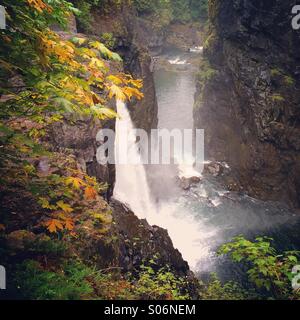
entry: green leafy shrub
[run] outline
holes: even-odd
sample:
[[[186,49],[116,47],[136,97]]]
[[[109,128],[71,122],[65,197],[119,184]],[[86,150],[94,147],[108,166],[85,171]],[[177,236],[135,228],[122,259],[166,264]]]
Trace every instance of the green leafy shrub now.
[[[284,83],[288,86],[293,86],[295,84],[295,80],[290,76],[286,76],[288,75],[284,76]]]
[[[216,274],[212,274],[209,282],[205,287],[205,289],[200,292],[201,299],[208,300],[246,300],[250,299],[254,297],[253,292],[248,291],[243,288],[237,283],[233,281],[226,282],[225,285],[221,283]]]
[[[139,276],[137,280],[133,282],[134,284],[134,293],[137,299],[148,300],[158,300],[162,299],[171,300],[185,300],[190,298],[187,292],[184,288],[185,287],[185,283],[184,279],[176,277],[167,267],[161,269],[156,273],[151,266],[142,266],[142,271]]]
[[[47,268],[37,261],[33,260],[27,260],[16,266],[16,271],[13,276],[14,286],[18,291],[21,298],[37,300],[71,300],[94,299],[117,300],[127,300],[131,299],[142,300],[154,300],[158,299],[173,300],[184,300],[190,298],[185,289],[185,281],[177,277],[166,268],[160,269],[157,273],[150,267],[142,266],[142,270],[140,274],[134,277],[131,274],[126,277],[122,277],[119,272],[107,273],[110,269],[104,270],[100,270],[90,267],[79,261],[66,261],[59,265],[48,267]]]
[[[100,38],[102,42],[103,44],[104,42],[104,45],[110,49],[113,49],[114,48],[116,44],[116,40],[113,34],[111,33],[103,33]]]
[[[93,6],[96,6],[100,4],[101,0],[85,0],[87,1],[74,0],[75,7],[79,9],[79,11],[77,14],[77,21],[79,30],[86,31],[90,31],[92,20],[93,22],[91,11]]]
[[[285,73],[282,69],[274,68],[272,68],[270,73],[272,78],[279,79],[280,79],[283,84],[287,86],[293,86],[295,83],[295,81],[292,76],[285,74]]]
[[[216,76],[217,76],[218,72],[218,71],[211,66],[208,60],[207,60],[203,58],[202,59],[200,63],[200,69],[197,75],[197,84],[200,94],[199,94],[197,99],[194,104],[194,108],[197,109],[201,107],[203,101],[204,89],[205,85]]]
[[[280,76],[283,72],[283,71],[277,68],[273,68],[272,70],[271,68],[271,76],[274,77]]]
[[[259,237],[252,241],[247,240],[242,236],[238,236],[228,243],[221,246],[218,253],[221,255],[224,254],[229,255],[231,259],[235,262],[244,264],[247,268],[247,274],[250,280],[257,288],[266,290],[269,296],[278,299],[288,299],[298,295],[298,293],[293,291],[291,282],[293,277],[292,272],[293,267],[298,264],[299,251],[286,251],[280,254],[271,245],[272,238],[263,237]]]
[[[207,18],[208,12],[208,0],[190,0],[190,5],[191,15],[194,20],[201,18]]]

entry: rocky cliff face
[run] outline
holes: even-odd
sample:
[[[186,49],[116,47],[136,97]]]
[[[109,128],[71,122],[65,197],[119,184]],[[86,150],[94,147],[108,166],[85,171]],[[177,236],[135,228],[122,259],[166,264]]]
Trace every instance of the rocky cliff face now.
[[[210,63],[202,71],[201,81],[199,83],[199,94],[195,112],[196,128],[205,128],[207,158],[228,162],[234,173],[226,182],[232,189],[244,190],[258,198],[283,201],[299,209],[300,203],[300,186],[299,182],[300,168],[300,53],[299,49],[300,33],[291,28],[291,11],[294,1],[260,0],[237,0],[229,1],[211,0],[210,5],[210,34],[206,42],[204,56]]]
[[[137,128],[141,128],[147,131],[157,126],[157,106],[152,69],[152,63],[147,42],[142,36],[136,13],[132,7],[127,5],[123,5],[112,9],[111,12],[103,12],[99,9],[94,11],[93,18],[92,33],[98,36],[110,34],[114,40],[114,50],[120,53],[124,60],[124,67],[125,71],[131,74],[136,78],[142,79],[144,83],[143,92],[145,97],[140,101],[133,101],[129,106],[132,119]]]
[[[187,51],[192,47],[200,45],[203,41],[204,24],[200,23],[192,22],[183,24],[177,22],[173,22],[165,26],[158,29],[154,27],[152,22],[144,18],[138,18],[137,20],[138,24],[137,28],[140,39],[144,42],[154,55],[162,53],[163,49],[168,48],[175,48]]]
[[[150,226],[147,221],[138,219],[133,212],[120,202],[113,200],[111,204],[113,218],[115,222],[110,231],[110,236],[115,238],[116,240],[112,242],[107,242],[100,240],[96,246],[92,246],[96,252],[107,252],[100,256],[101,260],[100,267],[108,267],[113,265],[118,266],[124,271],[129,271],[133,272],[139,270],[142,264],[152,259],[156,260],[156,266],[157,270],[163,267],[168,266],[178,275],[185,277],[193,277],[189,269],[187,262],[183,260],[181,253],[176,248],[175,250],[167,231],[156,226]],[[89,252],[90,257],[93,255]]]
[[[99,147],[99,143],[96,139],[97,134],[102,127],[113,129],[115,128],[115,121],[112,120],[104,122],[90,118],[83,117],[78,119],[64,119],[66,121],[54,123],[51,132],[49,132],[50,142],[51,146],[57,151],[68,149],[75,157],[81,169],[89,175],[97,178],[98,182],[107,183],[108,187],[107,191],[103,195],[108,201],[112,195],[115,182],[115,169],[114,165],[106,164],[108,165],[100,165],[96,159],[97,149]]]

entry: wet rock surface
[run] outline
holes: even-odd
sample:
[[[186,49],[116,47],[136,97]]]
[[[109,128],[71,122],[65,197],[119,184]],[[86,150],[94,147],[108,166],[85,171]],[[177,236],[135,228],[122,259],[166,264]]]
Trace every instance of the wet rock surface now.
[[[212,1],[210,10],[211,32],[203,53],[210,63],[209,70],[210,74],[204,86],[199,84],[198,100],[195,112],[195,127],[205,129],[207,158],[221,162],[226,161],[230,166],[238,189],[243,189],[252,196],[266,200],[276,200],[284,202],[294,207],[300,207],[300,189],[299,181],[300,169],[300,154],[299,150],[300,132],[300,115],[299,110],[300,95],[299,50],[300,32],[292,29],[290,13],[294,2],[290,1],[236,1]],[[226,25],[226,31],[222,26]]]
[[[185,278],[189,287],[189,291],[192,296],[197,296],[197,282],[194,275],[190,270],[188,264],[183,258],[180,252],[174,248],[172,241],[168,234],[167,230],[154,226],[149,225],[147,221],[138,219],[136,215],[128,208],[123,204],[116,200],[112,199],[110,203],[112,210],[113,223],[109,232],[105,237],[105,239],[94,236],[92,232],[87,232],[80,240],[81,247],[80,254],[86,261],[94,261],[100,269],[112,268],[118,270],[122,273],[130,272],[132,274],[137,274],[143,264],[147,265],[151,261],[155,262],[152,266],[154,270],[158,270],[167,267],[177,276]],[[74,247],[78,247],[75,242]]]
[[[197,46],[203,42],[203,24],[197,23],[188,23],[184,24],[175,22],[162,28],[158,30],[153,27],[153,23],[142,18],[138,18],[138,27],[141,38],[147,45],[155,56],[161,54],[164,48],[176,48],[184,51],[188,51],[192,47]]]
[[[179,275],[186,276],[190,273],[187,262],[183,260],[181,253],[176,249],[174,249],[172,242],[166,230],[156,226],[150,226],[146,220],[140,220],[124,205],[114,200],[111,204],[113,211],[113,216],[116,223],[113,232],[117,232],[120,236],[119,241],[119,263],[125,270],[129,270],[140,267],[143,262],[151,259],[155,256],[157,257],[156,262],[158,268],[168,265]]]
[[[194,176],[196,177],[188,177],[190,178],[182,177],[178,177],[177,182],[180,188],[182,188],[184,190],[189,190],[192,186],[196,185],[201,182],[201,179],[202,178]]]
[[[206,163],[204,169],[204,173],[210,174],[211,175],[215,177],[217,177],[221,175],[224,171],[224,167],[221,163],[215,162],[211,162],[207,164]]]

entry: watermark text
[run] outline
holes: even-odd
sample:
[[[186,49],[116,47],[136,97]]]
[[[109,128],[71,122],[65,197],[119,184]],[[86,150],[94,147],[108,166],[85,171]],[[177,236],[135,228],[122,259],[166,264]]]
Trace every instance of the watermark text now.
[[[6,290],[6,271],[4,266],[0,265],[0,290]]]
[[[6,29],[6,12],[4,6],[0,5],[0,28],[1,30]]]
[[[157,165],[161,164],[166,165],[172,164],[179,165],[185,164],[197,167],[198,172],[202,172],[204,160],[204,130],[180,129],[166,130],[168,129],[153,129],[149,135],[145,130],[139,129],[130,130],[125,126],[119,129],[117,135],[112,129],[103,129],[98,132],[96,139],[100,145],[97,151],[97,162],[103,165],[109,164],[130,165],[146,164]]]
[[[292,28],[295,30],[299,30],[300,28],[300,5],[295,5],[292,9],[292,14],[294,15],[292,19]]]

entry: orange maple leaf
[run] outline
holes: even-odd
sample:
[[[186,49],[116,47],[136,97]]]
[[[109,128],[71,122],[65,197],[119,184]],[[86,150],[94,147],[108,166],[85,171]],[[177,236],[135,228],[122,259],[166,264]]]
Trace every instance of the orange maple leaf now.
[[[52,220],[48,220],[45,224],[47,228],[50,233],[54,233],[57,232],[57,229],[63,230],[63,225],[60,220],[54,219],[50,219]]]
[[[41,12],[45,9],[49,12],[52,12],[52,8],[48,5],[46,4],[41,0],[27,0],[28,4],[33,7],[38,11]]]
[[[65,221],[65,228],[70,231],[72,231],[74,228],[74,222],[71,218],[67,218]]]
[[[85,198],[89,200],[93,200],[96,199],[97,193],[95,189],[93,187],[89,186],[90,187],[85,188]]]

